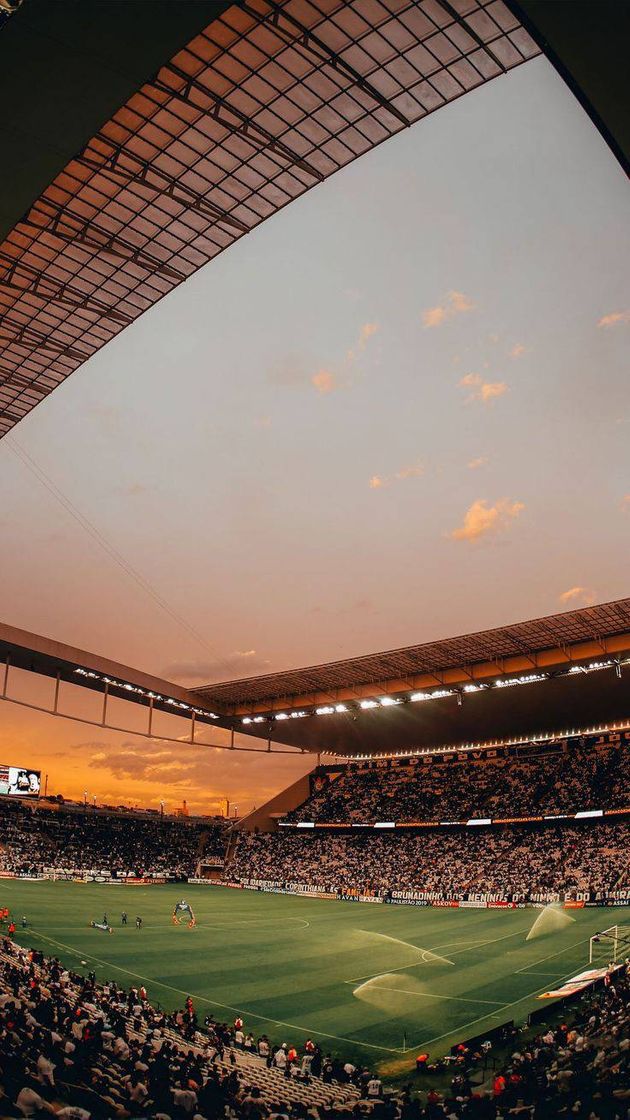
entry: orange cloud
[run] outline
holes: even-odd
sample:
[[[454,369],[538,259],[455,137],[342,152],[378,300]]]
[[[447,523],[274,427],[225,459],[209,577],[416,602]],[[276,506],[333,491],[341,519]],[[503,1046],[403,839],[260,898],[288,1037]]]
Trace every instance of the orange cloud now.
[[[346,367],[350,366],[365,349],[369,339],[379,330],[379,324],[374,322],[369,322],[362,325],[358,339],[354,346],[347,351],[345,363]]]
[[[399,480],[404,480],[413,477],[421,477],[424,473],[424,466],[421,462],[404,468],[395,473],[395,478]]]
[[[480,456],[473,459],[468,462],[467,466],[469,470],[474,470],[478,469],[484,465],[488,462],[488,458],[485,456]]]
[[[525,346],[520,343],[518,343],[513,346],[509,352],[508,356],[513,359],[517,359],[523,355],[526,351]]]
[[[367,322],[361,327],[357,341],[346,353],[345,358],[336,368],[336,372],[328,369],[321,369],[311,377],[311,384],[320,394],[327,394],[345,385],[349,385],[351,368],[357,359],[365,350],[369,340],[379,330],[379,324],[375,322]]]
[[[389,485],[393,482],[406,480],[412,478],[422,477],[425,472],[425,466],[420,462],[404,467],[389,476],[373,475],[369,482],[370,489],[379,489]]]
[[[470,401],[478,400],[485,403],[502,395],[508,391],[508,385],[504,382],[488,382],[484,381],[480,374],[471,373],[464,376],[459,382],[459,386],[465,388],[470,388],[472,391],[467,399]]]
[[[364,344],[379,330],[379,323],[371,323],[367,322],[362,326],[360,334],[359,345]]]
[[[335,375],[328,370],[322,369],[312,376],[311,383],[320,394],[327,394],[333,391],[337,386]]]
[[[480,499],[472,503],[465,514],[462,525],[448,534],[454,540],[474,541],[485,536],[496,535],[506,530],[514,519],[516,519],[525,508],[524,503],[503,498],[497,501],[493,506],[489,506],[486,500]]]
[[[469,312],[474,309],[474,302],[463,293],[451,289],[446,296],[442,303],[424,310],[422,314],[422,321],[425,328],[435,327],[458,314]]]
[[[575,586],[560,594],[559,599],[560,603],[578,606],[589,606],[596,602],[597,596],[593,590],[580,586]]]
[[[439,326],[447,317],[447,312],[445,308],[441,306],[437,306],[432,308],[427,309],[422,313],[423,325],[425,328]]]
[[[630,309],[627,310],[614,312],[602,317],[598,322],[597,326],[600,328],[604,328],[623,323],[630,322]]]

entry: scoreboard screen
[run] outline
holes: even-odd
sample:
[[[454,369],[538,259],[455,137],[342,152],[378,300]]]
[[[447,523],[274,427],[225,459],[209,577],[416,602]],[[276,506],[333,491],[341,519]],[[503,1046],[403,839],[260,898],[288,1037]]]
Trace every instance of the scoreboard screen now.
[[[0,764],[0,796],[19,797],[27,798],[39,796],[41,784],[41,771],[24,767],[4,765]]]

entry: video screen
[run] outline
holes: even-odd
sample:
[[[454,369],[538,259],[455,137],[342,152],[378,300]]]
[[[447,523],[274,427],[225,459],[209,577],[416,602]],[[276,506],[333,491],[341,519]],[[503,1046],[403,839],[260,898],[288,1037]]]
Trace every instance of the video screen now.
[[[28,768],[4,765],[0,765],[0,796],[29,797],[38,797],[40,793],[41,779],[41,771]]]

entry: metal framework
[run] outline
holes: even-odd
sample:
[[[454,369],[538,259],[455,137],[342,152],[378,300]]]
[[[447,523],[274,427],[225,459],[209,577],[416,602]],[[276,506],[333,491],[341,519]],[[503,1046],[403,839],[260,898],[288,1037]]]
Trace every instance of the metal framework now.
[[[182,49],[115,114],[57,176],[0,245],[0,438],[94,353],[181,282],[269,216],[371,148],[453,100],[538,54],[539,48],[501,0],[247,0],[229,8]]]
[[[493,676],[574,662],[589,657],[630,649],[630,598],[464,636],[321,665],[198,688],[193,692],[206,703],[221,705],[222,710],[237,713],[275,708],[281,704],[293,706],[317,696],[323,699],[366,695],[377,690],[387,693],[426,686],[480,680],[489,674]]]
[[[189,731],[175,741],[243,749],[241,735],[253,736],[261,745],[253,749],[272,751],[272,743],[301,751],[349,757],[405,755],[442,747],[493,745],[626,726],[630,724],[630,598],[515,625],[395,651],[240,681],[222,683],[191,690],[97,655],[0,623],[0,699],[38,708],[18,695],[12,687],[14,671],[26,671],[51,679],[50,702],[36,710],[150,738],[169,738],[159,734],[153,715],[159,712],[184,718]],[[60,705],[60,692],[67,683],[101,694],[100,717],[90,721]],[[125,700],[145,708],[147,717],[143,731],[112,724],[112,699]],[[204,725],[229,731],[229,742],[202,743],[196,729]]]

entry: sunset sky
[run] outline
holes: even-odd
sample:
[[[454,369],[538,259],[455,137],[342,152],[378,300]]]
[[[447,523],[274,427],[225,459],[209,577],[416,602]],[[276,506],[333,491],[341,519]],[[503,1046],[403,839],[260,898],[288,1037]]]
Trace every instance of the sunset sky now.
[[[627,180],[599,134],[546,60],[539,58],[462,98],[368,154],[278,214],[207,266],[100,351],[0,443],[0,619],[189,685],[346,657],[498,625],[626,595],[630,531],[630,379],[628,375],[630,222]],[[212,809],[223,795],[247,810],[304,772],[309,760],[284,756],[274,759],[148,741],[42,715],[0,703],[1,760],[42,767],[53,792],[119,802]],[[168,604],[170,615],[117,566],[16,454],[16,444]],[[16,678],[14,694],[40,702],[51,683]],[[68,693],[65,708],[94,714],[96,701]]]

